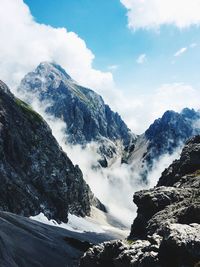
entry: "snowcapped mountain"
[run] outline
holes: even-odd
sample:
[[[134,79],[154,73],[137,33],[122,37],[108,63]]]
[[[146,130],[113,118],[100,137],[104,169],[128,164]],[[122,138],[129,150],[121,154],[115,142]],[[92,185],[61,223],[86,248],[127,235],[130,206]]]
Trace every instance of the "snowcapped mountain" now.
[[[25,100],[30,102],[30,94],[37,96],[40,101],[47,104],[46,112],[54,116],[63,120],[66,124],[66,139],[68,143],[84,145],[92,141],[97,141],[100,145],[99,152],[103,157],[100,162],[101,162],[102,166],[108,166],[108,159],[115,157],[118,152],[130,146],[134,141],[136,137],[131,132],[121,118],[118,113],[113,112],[108,105],[105,104],[101,96],[91,90],[78,85],[65,71],[62,67],[53,63],[43,62],[32,72],[27,74],[22,81],[19,87],[19,91],[25,96]]]

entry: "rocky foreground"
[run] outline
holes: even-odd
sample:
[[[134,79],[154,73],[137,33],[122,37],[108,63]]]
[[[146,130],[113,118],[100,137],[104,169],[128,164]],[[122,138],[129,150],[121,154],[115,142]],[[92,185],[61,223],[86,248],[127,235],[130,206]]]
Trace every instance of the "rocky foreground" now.
[[[196,136],[187,142],[182,152],[180,159],[175,161],[169,168],[164,171],[156,187],[152,189],[138,192],[134,195],[134,201],[138,208],[137,216],[133,223],[130,235],[128,241],[120,241],[106,242],[100,245],[94,246],[87,251],[82,258],[80,264],[81,267],[106,266],[126,267],[130,266],[141,267],[200,267],[200,136]]]

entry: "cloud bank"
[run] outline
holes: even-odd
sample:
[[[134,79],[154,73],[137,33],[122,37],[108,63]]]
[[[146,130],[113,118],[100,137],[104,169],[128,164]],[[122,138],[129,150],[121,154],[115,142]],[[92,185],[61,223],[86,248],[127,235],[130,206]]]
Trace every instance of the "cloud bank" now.
[[[139,91],[128,94],[124,88],[115,88],[114,81],[111,72],[102,72],[94,69],[92,65],[94,59],[94,55],[87,47],[85,42],[74,32],[69,32],[63,28],[56,28],[46,25],[37,23],[32,16],[28,7],[22,0],[1,0],[0,13],[0,79],[4,80],[12,89],[17,85],[21,79],[27,72],[32,71],[41,61],[55,61],[59,64],[71,75],[73,79],[78,81],[81,85],[89,87],[96,90],[104,98],[105,102],[109,104],[113,110],[119,113],[134,133],[141,133],[145,131],[149,124],[159,117],[168,109],[172,109],[178,111],[185,107],[200,108],[196,100],[200,98],[199,88],[194,89],[189,85],[181,84],[183,83],[162,85],[159,89],[151,91],[149,95],[141,95]],[[122,1],[131,9],[134,2],[138,5],[146,5],[147,1]],[[118,65],[114,65],[109,68],[112,72],[117,69]],[[145,60],[144,55],[140,58],[139,63]],[[153,0],[148,0],[149,6]],[[193,48],[198,44],[191,44]],[[158,3],[163,2],[159,0]]]
[[[147,29],[154,28],[152,29],[158,28],[162,25],[174,25],[180,29],[188,27],[192,25],[200,26],[200,0],[120,0],[123,5],[128,9],[128,26],[133,29],[136,30],[140,28]]]
[[[190,85],[182,83],[171,83],[169,84],[163,84],[158,88],[150,92],[150,94],[140,95],[130,95],[125,98],[121,97],[121,102],[116,102],[116,110],[122,111],[120,113],[127,123],[135,133],[143,133],[155,119],[161,117],[166,110],[173,110],[179,113],[184,107],[193,108],[197,110],[200,109],[200,105],[199,101],[200,97],[200,88],[194,88]]]
[[[41,61],[54,61],[63,66],[72,77],[84,86],[88,86],[94,88],[108,88],[113,86],[113,78],[111,72],[102,72],[93,68],[94,55],[87,47],[85,42],[74,32],[69,32],[64,28],[54,28],[48,25],[40,24],[36,22],[32,16],[28,7],[22,0],[1,0],[0,9],[0,68],[1,78],[10,86],[16,86],[23,76],[37,66]]]

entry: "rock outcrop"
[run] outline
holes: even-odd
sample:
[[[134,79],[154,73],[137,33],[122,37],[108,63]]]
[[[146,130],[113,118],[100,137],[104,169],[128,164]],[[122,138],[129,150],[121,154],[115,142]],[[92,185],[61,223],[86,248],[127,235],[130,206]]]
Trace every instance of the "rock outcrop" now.
[[[138,213],[136,218],[133,223],[130,235],[127,241],[119,241],[103,243],[102,245],[91,248],[86,252],[81,260],[80,266],[85,267],[94,266],[139,267],[196,267],[200,265],[200,171],[200,136],[196,136],[188,141],[182,152],[180,159],[175,161],[163,173],[156,187],[149,190],[145,190],[135,193],[134,197],[134,201],[138,208]],[[105,265],[107,261],[110,265]]]
[[[190,267],[198,267],[200,262],[200,228],[199,224],[183,225],[185,224],[170,224],[164,231],[162,236],[154,234],[153,236],[149,236],[144,240],[136,240],[131,242],[119,241],[106,242],[101,245],[94,246],[88,250],[81,260],[80,266],[85,267],[92,267],[96,266],[101,267],[109,266],[114,267],[175,267],[181,267],[185,266]]]
[[[78,166],[74,166],[71,161],[59,146],[52,134],[50,129],[47,124],[40,115],[30,108],[27,104],[13,96],[6,85],[0,81],[0,177],[0,210],[7,211],[26,216],[35,215],[41,212],[45,214],[49,219],[53,219],[60,221],[67,222],[67,218],[68,212],[82,216],[89,215],[91,204],[103,209],[105,208],[93,195],[88,185],[84,181],[81,171]]]
[[[188,141],[185,146],[182,152],[180,159],[173,162],[173,164],[163,172],[161,178],[159,179],[158,186],[163,185],[167,186],[174,185],[177,187],[185,187],[190,186],[195,187],[198,189],[200,184],[200,180],[195,178],[195,176],[198,176],[198,171],[200,174],[200,136],[198,135],[193,138],[193,139]],[[193,178],[193,179],[189,176],[187,175],[192,174]],[[192,180],[196,180],[194,181],[192,183]]]

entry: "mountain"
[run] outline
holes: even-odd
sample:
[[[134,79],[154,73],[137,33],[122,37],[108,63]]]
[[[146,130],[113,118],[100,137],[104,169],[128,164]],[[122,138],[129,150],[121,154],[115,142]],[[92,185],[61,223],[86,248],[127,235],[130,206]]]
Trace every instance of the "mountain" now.
[[[19,99],[14,97],[6,85],[0,81],[0,154],[0,168],[1,172],[0,179],[0,209],[22,215],[27,216],[39,214],[40,212],[44,213],[46,217],[60,221],[67,222],[67,218],[68,212],[81,216],[90,215],[91,204],[101,209],[105,210],[104,206],[95,198],[89,187],[85,182],[83,178],[82,173],[78,166],[74,166],[71,161],[59,146],[52,134],[50,128],[40,115],[24,102]]]
[[[189,138],[200,133],[199,125],[195,124],[200,118],[200,112],[186,108],[180,113],[172,111],[166,111],[162,117],[158,119],[146,130],[144,134],[137,136],[132,133],[118,114],[112,111],[109,106],[105,104],[101,96],[91,90],[78,85],[65,71],[62,67],[56,64],[47,62],[43,62],[33,71],[27,74],[21,82],[19,88],[20,95],[23,95],[25,100],[31,102],[31,98],[36,98],[40,101],[41,105],[46,106],[46,112],[64,121],[67,126],[65,132],[66,141],[72,144],[78,144],[85,145],[94,140],[98,146],[98,152],[101,156],[100,163],[102,167],[107,167],[120,158],[121,162],[133,165],[133,169],[139,168],[145,180],[147,173],[152,167],[154,162],[158,160],[163,154],[171,154]]]
[[[48,107],[46,108],[46,112],[54,116],[63,120],[67,125],[65,134],[67,142],[74,144],[79,144],[84,145],[92,141],[99,141],[101,147],[98,152],[104,156],[104,163],[101,165],[107,165],[106,159],[110,157],[112,158],[116,153],[117,147],[129,147],[135,139],[135,135],[133,135],[119,115],[119,114],[112,111],[109,106],[105,104],[101,96],[91,90],[77,84],[65,71],[62,67],[56,64],[47,62],[43,62],[33,71],[27,74],[23,79],[19,87],[19,92],[26,97],[25,100],[30,101],[31,95],[38,98],[43,104],[48,102]],[[107,150],[106,146],[110,146],[112,149]]]
[[[198,267],[200,263],[200,169],[200,136],[195,136],[187,142],[181,154],[180,159],[173,162],[162,174],[156,187],[152,189],[136,192],[134,196],[134,201],[138,208],[137,212],[137,216],[133,223],[128,241],[120,241],[106,242],[89,249],[84,255],[81,260],[81,267],[103,266],[132,267],[130,266],[143,267]]]
[[[181,144],[185,144],[186,140],[200,132],[199,127],[195,124],[200,118],[200,112],[196,112],[195,110],[186,108],[179,113],[173,111],[169,111],[165,112],[161,119],[156,120],[149,128],[145,133],[145,136],[149,142],[149,148],[153,157],[158,157],[163,154],[167,152],[167,153],[172,154],[177,147]]]
[[[138,169],[139,168],[145,177],[156,161],[162,156],[166,154],[172,155],[177,149],[177,148],[182,147],[185,142],[190,138],[200,133],[200,129],[199,125],[200,119],[200,112],[193,109],[185,108],[180,113],[172,111],[166,111],[161,118],[155,120],[145,132],[143,135],[139,136],[136,142],[134,152],[130,153],[127,162],[131,164],[139,165]]]

